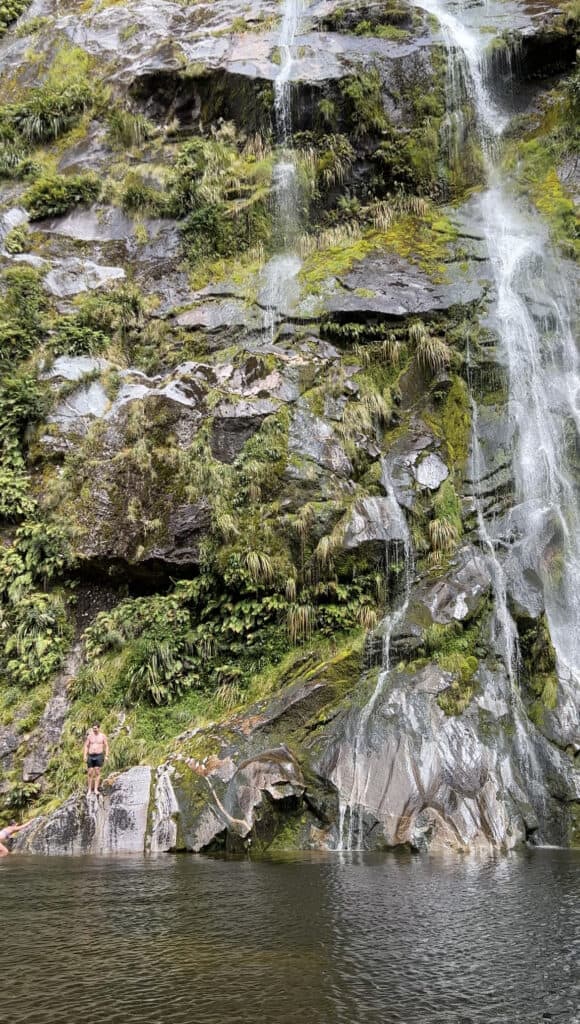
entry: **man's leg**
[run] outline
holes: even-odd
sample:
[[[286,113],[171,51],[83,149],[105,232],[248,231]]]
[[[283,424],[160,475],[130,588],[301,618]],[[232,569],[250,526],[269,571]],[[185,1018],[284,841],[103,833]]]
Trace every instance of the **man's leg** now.
[[[9,851],[7,847],[1,842],[0,843],[0,857],[5,856],[9,854]]]
[[[94,773],[94,769],[90,766],[88,769],[88,795],[90,795],[92,787],[93,777]]]
[[[95,780],[94,785],[94,789],[95,795],[99,795],[100,773],[101,769],[97,766],[94,770],[94,776]]]

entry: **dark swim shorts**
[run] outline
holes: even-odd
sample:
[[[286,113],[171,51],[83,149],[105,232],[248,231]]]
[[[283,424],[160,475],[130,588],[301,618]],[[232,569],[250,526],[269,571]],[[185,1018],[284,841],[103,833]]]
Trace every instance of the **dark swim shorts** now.
[[[104,762],[104,753],[98,753],[94,754],[89,754],[87,758],[87,767],[90,768],[102,767]]]

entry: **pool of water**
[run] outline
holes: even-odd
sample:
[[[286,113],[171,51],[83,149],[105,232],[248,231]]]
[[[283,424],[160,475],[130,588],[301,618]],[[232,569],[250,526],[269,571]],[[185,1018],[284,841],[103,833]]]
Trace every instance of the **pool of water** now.
[[[540,850],[493,861],[424,859],[410,856],[308,855],[270,861],[230,861],[190,857],[45,859],[12,857],[0,860],[0,1017],[15,1024],[131,1024],[485,1024],[534,1024],[546,1021],[573,1024],[580,1022],[579,962],[580,956],[579,854]]]

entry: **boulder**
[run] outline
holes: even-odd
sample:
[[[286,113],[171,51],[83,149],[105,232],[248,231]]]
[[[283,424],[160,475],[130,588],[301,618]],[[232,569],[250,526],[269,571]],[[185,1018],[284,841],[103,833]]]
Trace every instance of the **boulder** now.
[[[346,529],[343,543],[344,549],[351,550],[365,544],[375,542],[381,542],[385,545],[393,543],[405,543],[409,536],[399,509],[399,515],[394,514],[393,501],[387,497],[368,497],[357,500],[353,506],[350,520]]]
[[[289,434],[289,449],[290,453],[303,457],[330,471],[340,477],[349,477],[352,473],[352,464],[338,441],[330,424],[313,414],[303,405],[296,409],[291,424]]]
[[[148,766],[137,766],[107,779],[103,784],[101,797],[72,796],[56,811],[31,823],[28,829],[18,836],[15,846],[19,852],[54,855],[73,854],[109,854],[155,852],[170,849],[174,843],[175,827],[173,820],[176,805],[171,790],[171,777],[163,768],[155,772]]]
[[[115,267],[101,266],[89,260],[71,258],[52,262],[51,268],[44,278],[43,285],[48,292],[57,298],[68,298],[83,292],[98,289],[114,281],[120,281],[125,279],[125,272],[123,268]]]

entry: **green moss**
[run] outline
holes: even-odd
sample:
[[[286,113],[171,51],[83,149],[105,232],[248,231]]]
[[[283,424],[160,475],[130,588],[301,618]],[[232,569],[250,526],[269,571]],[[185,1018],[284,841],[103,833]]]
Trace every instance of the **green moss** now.
[[[434,413],[425,417],[429,424],[434,429],[435,433],[445,441],[447,447],[449,460],[459,474],[463,473],[469,452],[471,425],[469,394],[465,381],[459,375],[454,375],[452,385],[441,408]]]
[[[580,74],[577,70],[543,99],[543,115],[539,121],[537,117],[524,122],[524,137],[515,137],[507,144],[504,162],[507,171],[511,173],[517,189],[521,194],[528,196],[546,220],[555,241],[562,246],[567,255],[577,259],[580,255],[580,236],[577,213],[572,198],[558,177],[558,167],[567,160],[576,160],[578,148],[578,126],[580,115]]]
[[[268,851],[272,853],[295,850],[301,848],[300,840],[308,820],[307,815],[303,813],[292,816],[286,815],[281,819],[281,826],[277,831],[273,840],[268,846]]]
[[[367,20],[362,20],[356,24],[353,30],[354,34],[358,36],[369,36],[384,39],[395,42],[402,42],[408,40],[411,34],[408,30],[400,28],[392,24],[377,24]]]
[[[300,278],[306,290],[317,293],[329,278],[341,276],[349,271],[353,266],[378,249],[395,252],[412,263],[418,265],[435,280],[442,280],[445,275],[444,262],[449,253],[449,247],[456,237],[456,231],[447,219],[429,212],[423,216],[401,215],[387,231],[370,230],[355,240],[315,251],[306,259],[300,272]]]
[[[577,214],[573,200],[566,192],[558,176],[556,166],[557,155],[544,138],[536,138],[520,143],[513,147],[507,159],[507,167],[513,173],[517,183],[518,190],[529,197],[546,220],[555,239],[562,244],[569,253],[577,258],[580,256],[580,237]]]
[[[545,711],[556,709],[558,702],[558,680],[556,670],[556,655],[550,637],[548,623],[544,615],[539,620],[526,622],[520,626],[519,633],[524,685],[528,700],[528,713],[532,721],[541,729],[544,725]]]

